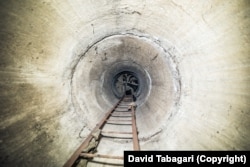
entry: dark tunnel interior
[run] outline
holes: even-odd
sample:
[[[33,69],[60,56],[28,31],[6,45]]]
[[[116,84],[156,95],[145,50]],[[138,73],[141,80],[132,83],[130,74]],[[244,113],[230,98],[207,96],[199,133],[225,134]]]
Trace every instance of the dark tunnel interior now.
[[[128,0],[101,0],[97,1],[89,0],[37,0],[10,0],[6,1],[0,0],[0,112],[0,166],[50,166],[61,167],[111,107],[125,94],[133,94],[136,101],[136,119],[141,150],[250,150],[250,124],[250,43],[249,39],[250,31],[250,5],[249,0],[226,1],[216,0],[199,1],[195,0],[182,1],[174,0],[140,0],[136,1]],[[99,147],[111,154],[119,154],[117,150],[106,147],[110,145],[122,149],[127,149],[127,144],[132,141],[111,140]]]

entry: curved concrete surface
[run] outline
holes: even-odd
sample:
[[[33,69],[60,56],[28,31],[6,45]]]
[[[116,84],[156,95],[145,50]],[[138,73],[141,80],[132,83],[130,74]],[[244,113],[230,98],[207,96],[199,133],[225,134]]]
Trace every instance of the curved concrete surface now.
[[[33,164],[40,166],[62,166],[98,121],[117,99],[112,92],[111,87],[114,71],[138,71],[138,78],[145,78],[145,82],[140,84],[143,91],[138,97],[137,119],[141,149],[166,150],[250,150],[250,124],[250,49],[249,45],[250,13],[250,5],[248,0],[228,1],[215,0],[205,1],[194,1],[160,0],[134,1],[130,0],[112,1],[107,0],[95,1],[68,0],[40,1],[27,0],[23,1],[9,0],[0,2],[0,48],[1,52],[0,61],[0,107],[1,111],[0,134],[0,163],[4,166],[29,166]]]

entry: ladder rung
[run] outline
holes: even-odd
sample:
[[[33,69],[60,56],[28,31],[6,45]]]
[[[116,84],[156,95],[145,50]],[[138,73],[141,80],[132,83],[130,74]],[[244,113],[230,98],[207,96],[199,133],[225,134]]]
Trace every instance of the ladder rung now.
[[[123,160],[123,156],[117,156],[109,155],[95,154],[85,153],[81,153],[80,156],[84,158],[95,158],[93,157],[104,158],[115,159],[119,159]]]
[[[112,131],[100,131],[103,133],[116,134],[132,134],[132,132],[126,132]]]
[[[110,115],[113,117],[133,117],[130,115],[112,115],[114,114]]]
[[[102,137],[111,138],[115,138],[119,139],[117,138],[122,139],[133,139],[133,137],[132,136],[128,137],[124,136],[113,136],[103,135],[102,133]]]
[[[132,113],[126,112],[128,113],[122,112],[124,113],[114,113],[110,115],[113,116],[126,116],[127,115],[128,116],[132,116]]]
[[[116,119],[118,120],[107,120],[107,122],[111,122],[109,121],[114,122],[131,122],[133,120],[120,120]]]
[[[131,114],[133,113],[129,111],[125,111],[116,113],[116,111],[115,111],[111,114],[118,114],[116,115],[121,114]]]
[[[123,123],[111,122],[107,122],[107,124],[116,125],[132,125],[132,122]]]
[[[114,110],[114,112],[130,112],[127,110]]]

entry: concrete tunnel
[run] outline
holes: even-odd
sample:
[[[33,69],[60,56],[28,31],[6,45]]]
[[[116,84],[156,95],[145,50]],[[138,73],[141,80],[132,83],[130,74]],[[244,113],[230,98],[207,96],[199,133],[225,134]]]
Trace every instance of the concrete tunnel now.
[[[0,48],[1,52],[0,61],[0,108],[1,112],[0,131],[0,166],[62,166],[95,125],[114,104],[118,99],[115,77],[124,72],[134,73],[139,83],[137,94],[137,121],[141,150],[250,150],[250,43],[249,39],[250,21],[250,0],[232,0],[228,1],[214,0],[199,1],[191,0],[187,1],[169,0],[121,0],[117,1],[109,0],[77,0],[51,1],[47,0],[1,1],[0,3]]]

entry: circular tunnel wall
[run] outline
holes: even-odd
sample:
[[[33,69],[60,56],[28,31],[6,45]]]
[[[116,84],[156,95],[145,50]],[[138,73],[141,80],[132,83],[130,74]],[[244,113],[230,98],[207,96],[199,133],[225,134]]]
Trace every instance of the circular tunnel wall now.
[[[141,89],[137,99],[138,106],[136,115],[139,132],[140,145],[142,149],[148,150],[249,150],[250,127],[249,76],[250,68],[249,25],[250,5],[248,0],[228,1],[213,0],[209,1],[190,1],[164,0],[154,1],[149,0],[93,1],[89,0],[59,1],[37,1],[27,0],[21,1],[9,0],[0,2],[0,48],[1,52],[0,61],[0,106],[1,110],[0,135],[0,163],[4,166],[31,166],[35,163],[39,166],[62,166],[103,115],[118,100],[112,89],[112,78],[120,71],[129,71],[137,74]]]
[[[139,136],[142,138],[146,138],[156,133],[168,117],[175,109],[175,104],[179,103],[180,93],[180,78],[172,57],[157,43],[151,39],[142,36],[127,34],[122,35],[113,35],[99,41],[90,47],[85,53],[81,53],[81,58],[75,69],[72,80],[72,96],[75,106],[78,111],[79,115],[87,116],[88,126],[93,127],[100,118],[103,113],[110,108],[121,98],[123,94],[118,95],[114,91],[114,80],[118,74],[125,72],[130,72],[138,78],[138,82],[140,86],[136,95],[135,93],[137,107],[137,123],[140,130]],[[157,125],[151,126],[146,126],[144,122],[157,122]],[[164,101],[164,103],[160,103],[156,101]]]

